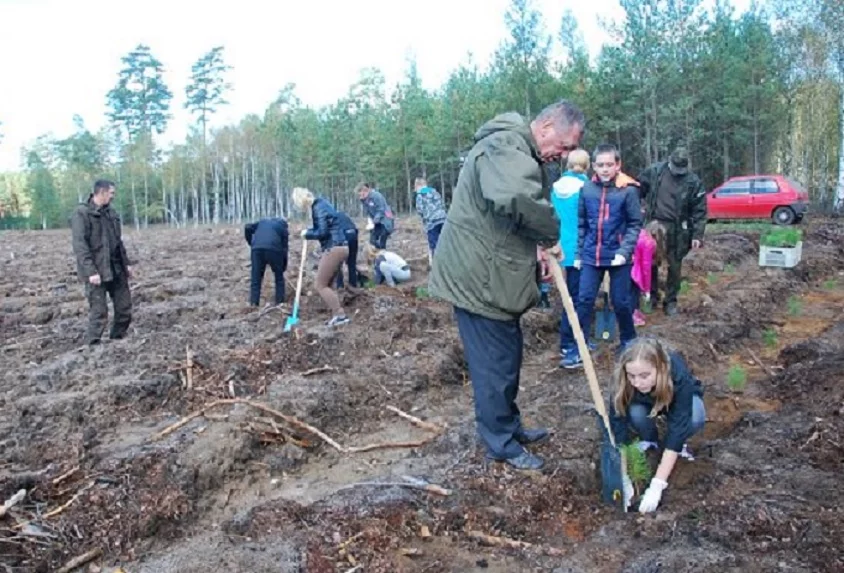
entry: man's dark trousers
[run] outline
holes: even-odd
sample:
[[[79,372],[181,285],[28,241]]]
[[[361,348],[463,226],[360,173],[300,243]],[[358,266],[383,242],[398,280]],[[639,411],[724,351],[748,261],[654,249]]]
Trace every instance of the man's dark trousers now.
[[[114,279],[96,286],[86,282],[86,294],[89,304],[89,322],[85,338],[87,345],[100,341],[108,320],[108,307],[107,296],[111,297],[114,309],[114,317],[110,334],[110,339],[119,339],[125,337],[131,322],[131,312],[132,308],[131,295],[127,273],[123,268],[115,268],[113,272]]]
[[[680,224],[667,221],[661,221],[666,230],[665,242],[665,253],[667,265],[667,273],[665,285],[665,296],[662,304],[667,305],[672,303],[676,304],[681,283],[682,267],[683,260],[690,250],[689,237],[688,233],[683,231]],[[659,267],[655,263],[652,267],[651,299],[655,305],[658,300],[659,282]]]
[[[287,270],[287,254],[276,250],[262,249],[252,249],[251,254],[251,278],[250,303],[254,306],[259,306],[261,287],[266,266],[270,266],[275,278],[275,304],[280,304],[284,302],[285,294],[285,281],[283,273]]]
[[[429,249],[432,254],[435,252],[441,232],[444,226],[444,222],[436,225],[426,232]]]
[[[631,275],[632,265],[628,264],[617,266],[597,267],[585,264],[581,267],[577,312],[579,322],[585,337],[590,332],[596,298],[605,272],[609,273],[610,279],[610,298],[619,328],[620,342],[623,345],[636,338],[636,333],[632,315],[633,311],[630,291],[631,287]]]
[[[502,321],[489,319],[462,309],[455,307],[455,314],[473,387],[477,429],[488,450],[488,456],[500,460],[513,458],[525,452],[514,436],[521,428],[520,411],[516,404],[516,398],[519,390],[520,370],[523,354],[523,339],[519,320]]]
[[[375,247],[382,250],[386,249],[387,240],[390,234],[386,227],[382,223],[377,223],[370,231],[370,243]]]

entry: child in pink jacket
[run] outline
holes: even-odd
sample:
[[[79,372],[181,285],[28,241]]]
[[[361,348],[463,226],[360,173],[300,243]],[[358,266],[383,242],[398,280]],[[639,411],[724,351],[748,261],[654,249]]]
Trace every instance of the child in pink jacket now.
[[[640,301],[642,293],[648,301],[650,297],[652,278],[652,270],[656,261],[654,260],[657,252],[658,238],[664,235],[664,231],[660,232],[663,228],[660,223],[654,220],[641,229],[633,255],[633,267],[631,272],[632,286],[632,293],[634,304],[634,325],[641,326],[645,324],[645,317],[640,308]]]

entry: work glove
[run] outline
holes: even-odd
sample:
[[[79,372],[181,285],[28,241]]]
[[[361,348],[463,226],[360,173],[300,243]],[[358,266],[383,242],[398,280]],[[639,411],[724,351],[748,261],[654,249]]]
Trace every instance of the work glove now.
[[[611,266],[621,266],[625,264],[626,263],[626,259],[624,256],[620,254],[616,254],[612,260],[611,262]]]
[[[634,487],[628,475],[624,474],[622,480],[623,478],[623,500],[625,512],[630,506],[635,492]]]
[[[375,225],[371,217],[367,219],[367,224],[365,228],[367,230],[373,230]]]
[[[658,444],[654,442],[646,441],[639,441],[636,445],[640,452],[645,452],[650,449],[658,449]]]
[[[667,488],[667,482],[655,476],[651,481],[649,486],[642,497],[639,507],[639,513],[648,513],[656,510],[660,502],[663,491]]]
[[[642,294],[645,301],[646,302],[650,302],[651,298],[651,294],[650,292],[646,292]]]
[[[300,236],[305,239],[308,231],[308,229],[303,229],[300,234]]]
[[[579,270],[580,270],[582,265],[582,261],[578,259],[575,259],[572,264],[573,267]]]

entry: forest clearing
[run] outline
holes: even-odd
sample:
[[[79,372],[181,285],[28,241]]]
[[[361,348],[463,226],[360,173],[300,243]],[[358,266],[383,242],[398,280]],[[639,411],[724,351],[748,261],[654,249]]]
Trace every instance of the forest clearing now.
[[[792,270],[758,267],[758,234],[738,226],[712,225],[704,247],[687,258],[680,315],[670,318],[654,312],[642,332],[665,338],[681,350],[704,385],[708,420],[704,433],[691,439],[698,459],[680,464],[659,513],[618,513],[601,503],[596,467],[599,437],[583,372],[558,369],[556,339],[562,304],[555,294],[553,312],[531,311],[523,317],[526,351],[519,402],[526,420],[552,428],[555,435],[537,450],[549,463],[541,473],[521,474],[502,465],[486,465],[475,435],[471,392],[451,308],[427,297],[426,252],[417,220],[403,219],[392,241],[413,266],[414,280],[396,289],[380,286],[344,296],[351,323],[330,330],[323,325],[328,312],[311,289],[314,264],[307,266],[300,327],[284,335],[282,309],[247,305],[249,251],[237,226],[126,231],[127,248],[140,262],[133,285],[134,319],[128,338],[91,347],[81,345],[88,305],[75,274],[69,231],[4,232],[0,259],[0,437],[0,492],[3,502],[24,488],[27,497],[9,510],[0,529],[0,563],[6,571],[55,571],[79,555],[93,560],[79,571],[140,573],[239,572],[470,572],[841,571],[844,567],[844,498],[840,478],[844,463],[844,230],[838,222],[815,218],[804,223],[803,261]],[[595,359],[605,385],[613,352],[603,344]],[[173,428],[175,424],[219,400],[228,400]],[[298,260],[300,243],[291,240],[291,260]]]

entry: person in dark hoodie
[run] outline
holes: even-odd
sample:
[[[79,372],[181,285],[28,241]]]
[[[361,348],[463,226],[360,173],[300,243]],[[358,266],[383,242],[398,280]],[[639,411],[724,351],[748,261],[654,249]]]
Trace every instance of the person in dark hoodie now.
[[[91,345],[99,343],[108,320],[108,309],[107,296],[111,297],[114,313],[109,339],[120,339],[126,336],[132,317],[132,304],[129,280],[132,276],[132,266],[123,243],[120,217],[110,205],[115,193],[115,183],[105,180],[97,180],[86,202],[79,205],[70,218],[73,250],[76,257],[78,278],[84,282],[86,294],[89,304],[89,321],[85,336],[85,343]]]
[[[297,209],[304,212],[310,210],[313,227],[303,229],[301,235],[304,239],[318,241],[322,250],[315,279],[315,288],[332,313],[332,317],[326,322],[327,326],[332,327],[349,323],[351,319],[347,317],[337,292],[331,288],[331,283],[349,256],[349,247],[344,228],[340,222],[337,211],[331,203],[324,198],[315,196],[311,191],[305,188],[293,188],[292,193],[292,200]]]
[[[660,450],[656,417],[664,417],[666,424],[663,452],[657,469],[640,502],[639,511],[644,514],[656,510],[678,459],[695,460],[685,442],[704,427],[706,416],[703,397],[703,384],[693,376],[681,355],[656,338],[642,337],[632,342],[620,356],[614,372],[615,396],[610,402],[610,421],[617,444],[631,444],[634,432],[639,437],[638,448],[643,452],[652,448]],[[624,484],[624,503],[628,506],[634,494],[631,481],[625,475]]]
[[[274,301],[276,305],[283,303],[285,298],[285,282],[284,273],[287,269],[289,241],[288,223],[282,218],[267,218],[244,226],[245,240],[251,246],[251,274],[250,305],[259,306],[261,287],[266,267],[270,266],[275,278],[275,296]]]
[[[515,113],[500,114],[479,128],[460,173],[446,221],[438,242],[429,283],[429,294],[453,305],[474,392],[475,414],[478,432],[487,450],[487,457],[521,470],[537,470],[543,467],[544,461],[523,447],[548,437],[547,429],[524,427],[516,400],[524,351],[520,318],[541,299],[536,278],[537,244],[559,260],[559,223],[549,199],[550,186],[542,163],[559,160],[578,147],[586,124],[582,112],[568,101],[562,100],[543,109],[532,122]]]
[[[642,225],[642,217],[638,191],[633,179],[621,173],[621,158],[616,146],[609,144],[602,144],[597,147],[593,155],[594,178],[583,185],[580,193],[578,209],[578,237],[577,258],[573,264],[581,273],[578,291],[577,312],[581,328],[584,333],[590,332],[596,297],[605,273],[609,274],[611,300],[618,324],[620,339],[619,352],[636,337],[631,296],[631,279],[632,257]],[[561,363],[564,368],[579,368],[584,363],[576,346],[567,352]]]

